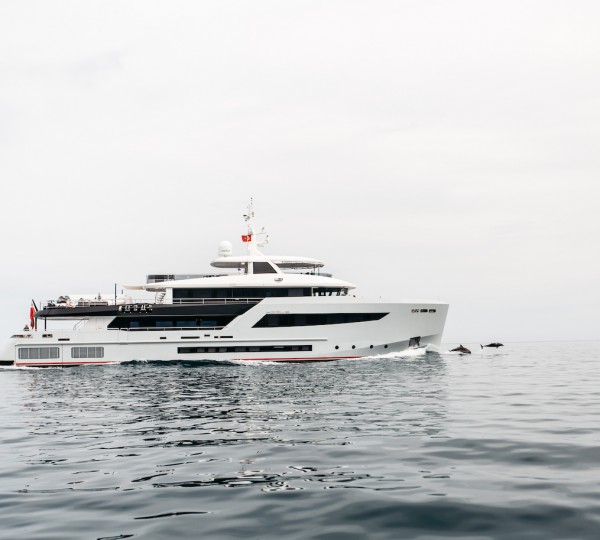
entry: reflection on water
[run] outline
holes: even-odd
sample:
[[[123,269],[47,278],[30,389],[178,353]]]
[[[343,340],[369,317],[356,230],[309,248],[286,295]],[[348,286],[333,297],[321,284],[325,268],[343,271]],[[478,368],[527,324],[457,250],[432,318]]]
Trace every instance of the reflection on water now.
[[[143,363],[101,368],[90,367],[64,370],[37,370],[28,374],[28,395],[20,414],[29,419],[30,429],[46,435],[70,433],[72,437],[83,438],[92,431],[94,440],[113,437],[117,432],[120,437],[134,437],[141,446],[193,446],[233,444],[257,440],[296,444],[330,442],[342,444],[345,436],[357,434],[360,424],[369,425],[369,434],[378,431],[412,434],[423,432],[433,434],[440,430],[444,414],[444,365],[438,355],[405,364],[400,380],[393,361],[362,366],[357,363],[315,364],[306,370],[296,365],[243,366],[227,364],[164,365]],[[85,417],[85,423],[63,421]]]
[[[305,365],[210,362],[165,364],[149,362],[112,366],[63,369],[4,370],[0,375],[0,386],[6,399],[0,501],[8,530],[25,536],[51,538],[162,536],[196,537],[198,529],[217,537],[319,537],[389,537],[393,529],[414,536],[446,532],[450,535],[491,534],[508,537],[528,523],[551,523],[556,534],[577,533],[585,538],[594,527],[599,514],[583,504],[597,491],[587,474],[574,478],[575,455],[582,471],[596,467],[597,445],[576,446],[572,440],[557,441],[554,433],[566,434],[564,423],[531,425],[541,416],[550,418],[556,396],[532,382],[526,393],[522,385],[538,360],[524,362],[528,354],[503,351],[501,359],[489,353],[472,358],[453,357],[432,353],[412,358],[384,358]],[[570,382],[587,400],[598,399],[598,394],[579,379]],[[579,501],[579,508],[563,504],[561,489]],[[546,405],[542,412],[528,396],[535,393]],[[546,371],[555,365],[546,358]]]

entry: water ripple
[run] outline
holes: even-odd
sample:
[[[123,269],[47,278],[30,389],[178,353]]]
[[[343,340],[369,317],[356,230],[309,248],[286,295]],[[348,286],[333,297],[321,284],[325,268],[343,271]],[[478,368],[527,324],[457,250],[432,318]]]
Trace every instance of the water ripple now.
[[[3,397],[3,428],[0,500],[5,538],[151,538],[207,536],[213,538],[468,538],[595,539],[600,537],[599,392],[597,385],[600,344],[577,345],[507,344],[503,353],[484,352],[467,356],[428,353],[412,357],[385,356],[368,360],[307,365],[209,362],[193,363],[134,362],[117,366],[43,370],[0,370],[0,387]]]

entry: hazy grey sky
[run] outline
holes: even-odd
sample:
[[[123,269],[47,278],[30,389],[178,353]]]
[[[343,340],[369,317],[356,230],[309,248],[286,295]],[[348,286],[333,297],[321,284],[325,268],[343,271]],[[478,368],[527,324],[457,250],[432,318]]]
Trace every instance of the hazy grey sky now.
[[[451,303],[444,341],[600,339],[600,220],[598,209],[600,189],[600,4],[596,1],[311,1],[307,0],[155,2],[3,1],[0,6],[0,241],[2,246],[0,336],[8,336],[27,322],[29,299],[50,299],[64,293],[110,291],[115,283],[141,283],[148,272],[205,272],[220,240],[229,238],[240,251],[244,208],[253,195],[259,225],[266,225],[272,238],[268,252],[323,258],[336,276],[356,283],[363,295],[443,299]]]

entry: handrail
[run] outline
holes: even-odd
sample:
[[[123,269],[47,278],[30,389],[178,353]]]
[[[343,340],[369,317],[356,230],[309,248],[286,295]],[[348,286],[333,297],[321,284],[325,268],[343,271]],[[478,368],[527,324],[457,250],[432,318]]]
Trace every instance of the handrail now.
[[[154,299],[128,299],[125,301],[119,301],[115,304],[114,300],[109,300],[100,302],[94,301],[87,301],[70,304],[57,304],[53,301],[47,301],[42,309],[53,308],[94,307],[109,306],[125,306],[144,305],[148,306],[163,305],[172,305],[161,302],[157,303]],[[250,297],[248,298],[177,298],[172,300],[172,304],[197,304],[201,305],[208,304],[242,304],[257,303],[265,298]]]
[[[232,304],[257,303],[265,298],[253,297],[249,297],[247,298],[173,298],[173,304],[201,304],[228,303]]]

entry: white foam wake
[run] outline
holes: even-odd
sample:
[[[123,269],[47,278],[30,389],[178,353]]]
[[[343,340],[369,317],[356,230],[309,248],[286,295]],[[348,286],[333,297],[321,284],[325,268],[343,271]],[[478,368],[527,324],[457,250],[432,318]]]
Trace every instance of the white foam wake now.
[[[427,345],[423,347],[407,349],[403,351],[397,351],[364,357],[370,359],[382,359],[399,358],[403,359],[418,358],[425,356],[429,352],[435,351],[436,350],[435,346]]]

